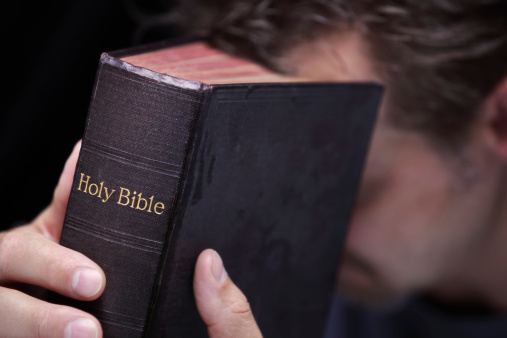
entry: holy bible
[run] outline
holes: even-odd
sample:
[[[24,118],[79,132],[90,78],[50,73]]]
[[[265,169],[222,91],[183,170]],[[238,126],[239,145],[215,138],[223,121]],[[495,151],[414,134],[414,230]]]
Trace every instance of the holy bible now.
[[[103,296],[93,302],[79,302],[53,294],[50,300],[84,309],[100,319],[105,337],[206,337],[206,329],[198,314],[192,291],[193,272],[197,256],[208,247],[221,254],[227,273],[246,295],[262,332],[267,337],[317,337],[323,333],[341,252],[382,90],[379,85],[367,83],[313,83],[276,74],[249,61],[230,56],[197,41],[180,45],[161,44],[102,55],[61,237],[61,244],[83,253],[101,266],[106,273],[107,283]]]

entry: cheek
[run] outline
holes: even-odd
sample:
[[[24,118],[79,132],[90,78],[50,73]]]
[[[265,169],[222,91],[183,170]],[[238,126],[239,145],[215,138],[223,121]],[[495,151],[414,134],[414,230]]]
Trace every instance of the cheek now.
[[[347,250],[367,261],[381,274],[383,279],[388,280],[399,289],[410,288],[427,283],[432,279],[436,278],[439,263],[445,250],[445,246],[439,245],[443,237],[448,237],[444,220],[445,211],[448,207],[448,195],[450,187],[439,167],[428,161],[421,163],[413,160],[408,165],[396,167],[396,172],[392,173],[390,182],[383,187],[381,192],[373,193],[374,198],[366,203],[359,203],[354,213],[347,241]]]

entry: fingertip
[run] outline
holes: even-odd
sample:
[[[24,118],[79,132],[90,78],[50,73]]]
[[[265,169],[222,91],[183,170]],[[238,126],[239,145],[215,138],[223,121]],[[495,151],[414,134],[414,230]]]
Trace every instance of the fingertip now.
[[[5,309],[0,317],[0,329],[2,337],[78,337],[82,338],[89,337],[103,337],[103,332],[100,323],[95,317],[83,311],[67,306],[53,304],[34,298],[16,290],[0,287],[0,298],[2,301],[2,309]]]
[[[105,285],[105,276],[102,270],[99,270],[87,267],[79,268],[73,273],[71,281],[71,288],[75,295],[81,298],[90,299],[90,300],[98,298],[102,293],[104,289]]]
[[[86,318],[78,318],[68,323],[64,330],[64,338],[95,338],[102,337],[102,331],[100,325],[96,319]]]
[[[202,252],[199,256],[196,263],[194,279],[194,294],[198,311],[207,327],[210,337],[262,337],[257,326],[249,305],[248,301],[245,296],[241,291],[232,281],[225,270],[223,262],[219,254],[213,250],[207,249]]]
[[[196,269],[206,268],[207,267],[211,268],[212,265],[213,255],[215,251],[211,249],[206,249],[198,256],[196,264]]]
[[[217,309],[219,309],[221,304],[220,291],[222,284],[215,278],[213,270],[214,257],[217,255],[215,251],[210,249],[205,249],[199,256],[196,263],[194,277],[194,293],[198,310],[206,324],[209,325],[216,321]],[[215,269],[217,266],[215,258]]]
[[[37,285],[69,297],[86,301],[98,298],[104,290],[106,283],[106,277],[102,269],[94,262],[83,254],[62,246],[47,238],[29,227],[22,227],[3,234],[0,255],[0,263],[3,267],[0,273],[0,281],[16,281],[29,284]]]
[[[226,281],[228,276],[228,275],[223,264],[223,262],[220,256],[217,252],[212,250],[212,264],[211,271],[213,275],[213,276],[218,283],[222,283]]]
[[[57,268],[53,268],[56,262],[52,257],[48,257],[47,261],[40,264],[52,267],[45,270],[51,272],[51,277],[46,279],[47,285],[41,285],[53,291],[78,300],[87,301],[91,301],[100,297],[103,293],[105,289],[107,280],[104,272],[97,264],[82,254],[62,247],[60,258],[61,263]],[[39,283],[45,283],[42,279]]]
[[[62,336],[65,338],[99,338],[104,336],[100,322],[93,316],[80,310],[72,308],[66,306],[52,305],[56,309],[53,313],[54,317],[49,320],[53,321],[42,325],[40,332],[47,334],[42,336]]]
[[[194,288],[198,286],[200,292],[202,288],[205,288],[207,292],[217,292],[221,285],[227,280],[228,276],[220,256],[217,252],[211,249],[205,249],[199,256],[196,263],[194,277]]]

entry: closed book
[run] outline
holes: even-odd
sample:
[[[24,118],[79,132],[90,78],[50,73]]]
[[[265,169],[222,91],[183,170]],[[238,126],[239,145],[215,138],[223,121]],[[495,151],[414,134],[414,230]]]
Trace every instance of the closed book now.
[[[61,244],[83,253],[103,268],[108,282],[103,295],[93,302],[81,302],[53,294],[50,300],[83,309],[100,319],[105,337],[206,337],[206,328],[198,314],[192,291],[193,271],[197,257],[204,249],[212,248],[220,254],[229,275],[247,297],[259,326],[265,337],[316,337],[322,335],[334,285],[341,252],[382,90],[379,85],[368,83],[315,83],[279,75],[249,61],[230,56],[199,41],[175,45],[165,43],[102,55],[61,237]]]

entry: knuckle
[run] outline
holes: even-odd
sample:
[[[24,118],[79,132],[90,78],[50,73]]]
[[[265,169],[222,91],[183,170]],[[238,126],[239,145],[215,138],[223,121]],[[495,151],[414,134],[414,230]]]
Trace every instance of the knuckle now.
[[[50,336],[50,329],[49,331],[50,324],[50,320],[54,317],[53,310],[51,306],[42,306],[40,310],[36,312],[35,317],[33,321],[32,331],[34,337],[45,338]]]
[[[11,260],[12,255],[16,254],[19,250],[24,244],[18,231],[8,231],[0,234],[0,272],[6,273],[10,272],[12,259]]]
[[[230,304],[229,309],[231,313],[244,319],[248,319],[249,320],[253,317],[250,305],[250,304],[245,298],[234,302]]]
[[[48,287],[52,289],[57,289],[62,287],[62,281],[61,279],[62,273],[65,269],[65,265],[60,262],[59,261],[58,257],[52,256],[47,257],[42,265],[40,272],[43,279],[48,283]]]

